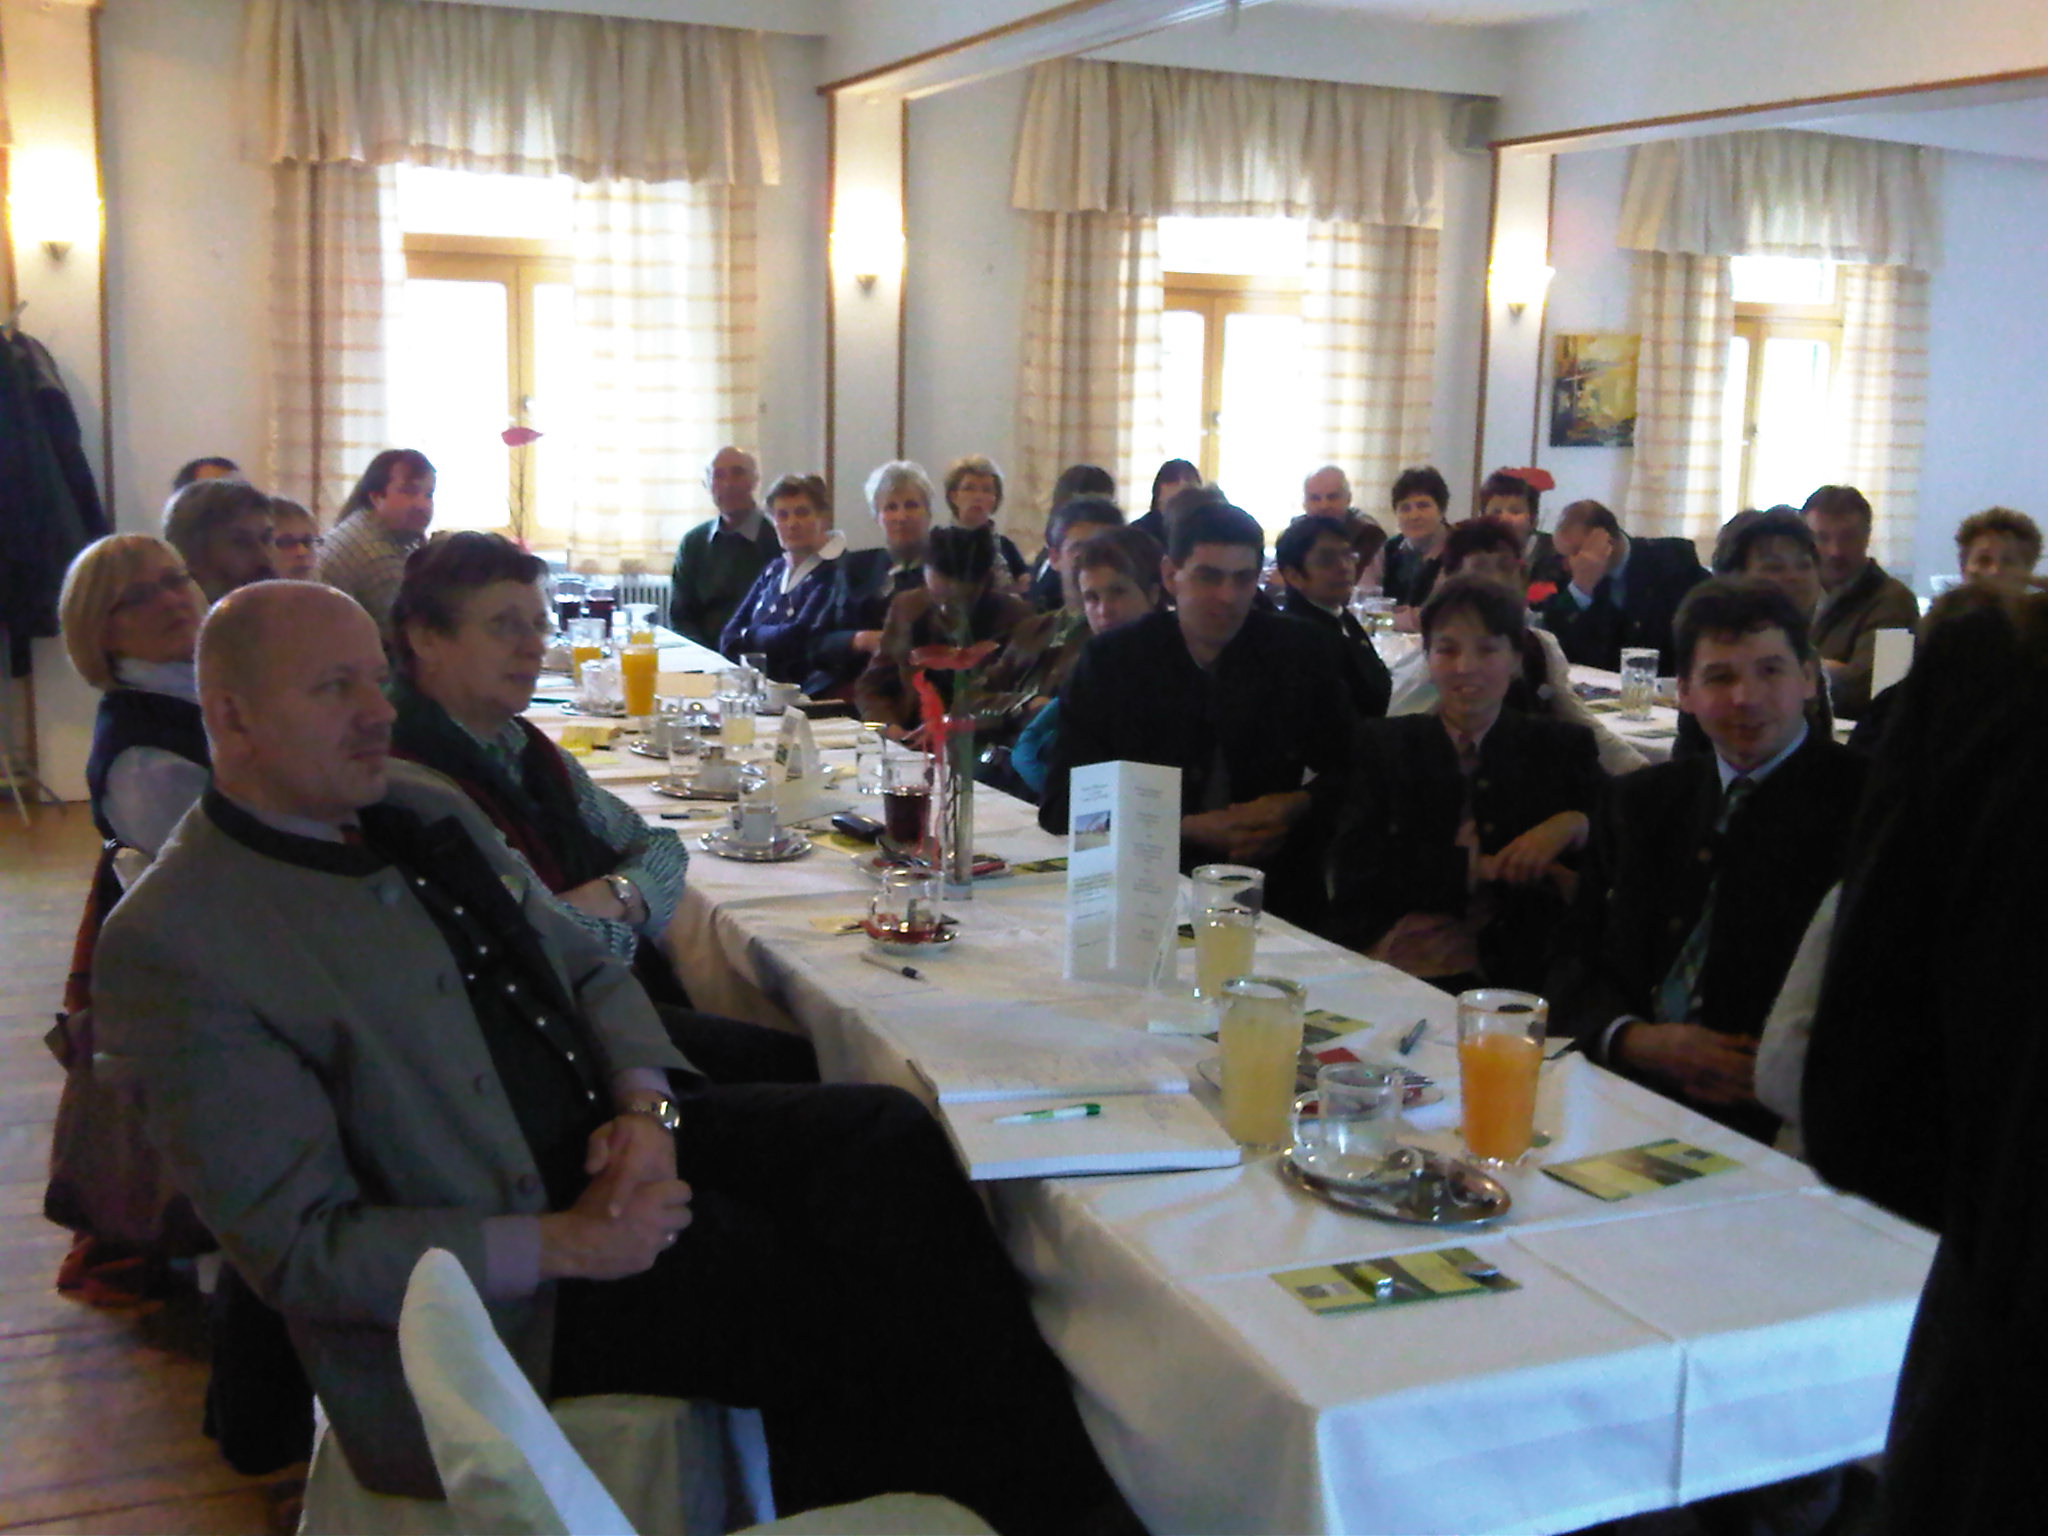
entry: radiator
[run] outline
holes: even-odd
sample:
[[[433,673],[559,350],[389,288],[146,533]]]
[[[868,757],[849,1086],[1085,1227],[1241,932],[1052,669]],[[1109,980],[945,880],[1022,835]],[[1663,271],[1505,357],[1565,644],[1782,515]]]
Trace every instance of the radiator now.
[[[668,610],[672,579],[666,575],[631,574],[614,576],[618,604],[645,603],[654,605],[658,615],[665,624]]]

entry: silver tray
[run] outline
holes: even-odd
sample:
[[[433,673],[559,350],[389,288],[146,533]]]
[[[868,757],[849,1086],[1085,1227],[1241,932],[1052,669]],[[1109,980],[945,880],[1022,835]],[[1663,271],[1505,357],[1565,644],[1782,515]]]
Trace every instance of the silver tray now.
[[[697,846],[705,852],[736,861],[769,863],[791,861],[811,854],[814,845],[809,837],[800,832],[785,829],[779,832],[774,843],[766,847],[753,847],[730,842],[724,834],[716,831],[708,832],[697,839]]]
[[[600,709],[588,707],[572,700],[558,706],[563,713],[595,719],[623,720],[627,717],[623,702],[615,709]]]
[[[647,786],[652,793],[668,798],[689,801],[718,802],[731,803],[737,799],[737,791],[719,791],[696,788],[679,789],[664,781],[655,781]]]
[[[1289,1149],[1277,1159],[1283,1179],[1338,1210],[1401,1223],[1444,1227],[1476,1225],[1503,1216],[1513,1203],[1505,1186],[1472,1165],[1421,1149],[1424,1155],[1421,1175],[1381,1186],[1338,1183],[1306,1171],[1296,1164]]]
[[[655,747],[642,737],[626,742],[626,750],[634,754],[666,763],[669,755],[666,750]]]

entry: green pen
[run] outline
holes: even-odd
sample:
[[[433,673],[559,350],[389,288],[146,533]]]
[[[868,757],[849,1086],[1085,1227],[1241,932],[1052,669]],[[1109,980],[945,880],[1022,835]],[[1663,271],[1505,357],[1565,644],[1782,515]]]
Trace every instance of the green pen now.
[[[1060,1121],[1100,1116],[1101,1106],[1096,1103],[1082,1103],[1051,1109],[1042,1109],[999,1117],[990,1123],[1000,1125]]]

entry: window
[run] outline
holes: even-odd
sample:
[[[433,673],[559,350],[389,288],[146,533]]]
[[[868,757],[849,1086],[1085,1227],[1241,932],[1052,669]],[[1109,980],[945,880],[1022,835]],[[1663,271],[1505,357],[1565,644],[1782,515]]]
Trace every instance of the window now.
[[[1830,412],[1832,380],[1840,349],[1842,324],[1836,266],[1828,261],[1783,257],[1736,257],[1731,260],[1735,320],[1723,413],[1724,518],[1741,508],[1801,503],[1814,487],[1836,478]]]
[[[541,508],[572,495],[564,463],[576,360],[569,250],[563,237],[573,218],[572,185],[567,179],[496,176],[400,167],[398,201],[406,264],[403,298],[391,346],[393,440],[421,449],[437,467],[436,527],[498,531],[522,539]],[[513,425],[535,428],[544,436],[528,450],[510,450],[500,435]]]
[[[1296,219],[1164,218],[1159,221],[1161,259],[1165,274],[1165,312],[1162,325],[1162,406],[1169,455],[1188,458],[1274,532],[1298,511],[1298,484],[1310,447],[1301,355],[1301,293],[1307,246],[1307,225]]]

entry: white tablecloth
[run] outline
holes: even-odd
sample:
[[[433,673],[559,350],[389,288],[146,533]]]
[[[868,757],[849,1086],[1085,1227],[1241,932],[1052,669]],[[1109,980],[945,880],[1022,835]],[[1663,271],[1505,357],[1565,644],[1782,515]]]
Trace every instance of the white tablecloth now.
[[[1103,1455],[1141,1517],[1157,1532],[1557,1531],[1809,1471],[1878,1450],[1932,1238],[1819,1186],[1804,1166],[1571,1055],[1547,1068],[1537,1124],[1557,1138],[1538,1159],[1586,1156],[1672,1135],[1729,1154],[1741,1168],[1610,1205],[1528,1168],[1506,1176],[1515,1207],[1496,1227],[1472,1234],[1390,1225],[1335,1212],[1283,1184],[1270,1157],[1230,1169],[1166,1175],[1027,1181],[995,1186],[996,1213]],[[802,861],[763,867],[695,853],[670,948],[699,1004],[807,1029],[828,1077],[920,1087],[889,1027],[894,1019],[957,1020],[1054,1008],[1142,1030],[1149,1010],[1139,992],[1062,981],[1063,876],[1012,876],[978,883],[950,950],[919,960],[920,982],[863,963],[864,939],[821,931],[818,920],[858,915],[873,887],[848,856],[822,847]],[[1431,1024],[1412,1060],[1446,1086],[1448,1104],[1418,1116],[1423,1143],[1455,1148],[1454,1003],[1434,988],[1275,923],[1260,935],[1257,968],[1307,980],[1311,1004],[1368,1022],[1355,1043],[1382,1052],[1419,1016]],[[1454,1244],[1471,1246],[1521,1285],[1519,1290],[1338,1317],[1316,1317],[1270,1278],[1276,1270]],[[978,793],[976,847],[1015,860],[1065,852],[1017,801]],[[596,772],[650,813],[674,807],[644,787],[659,765],[623,756]],[[1157,1036],[1192,1069],[1213,1043]]]

